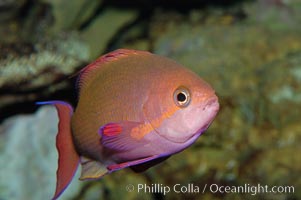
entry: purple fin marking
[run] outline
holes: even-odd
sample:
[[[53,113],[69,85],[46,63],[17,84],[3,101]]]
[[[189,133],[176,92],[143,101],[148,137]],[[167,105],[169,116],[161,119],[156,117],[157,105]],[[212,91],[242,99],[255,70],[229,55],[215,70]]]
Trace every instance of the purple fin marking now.
[[[59,104],[64,105],[70,107],[71,113],[73,113],[73,109],[69,103],[63,101],[57,100],[54,100],[50,101],[39,101],[34,104],[39,105],[52,105]]]

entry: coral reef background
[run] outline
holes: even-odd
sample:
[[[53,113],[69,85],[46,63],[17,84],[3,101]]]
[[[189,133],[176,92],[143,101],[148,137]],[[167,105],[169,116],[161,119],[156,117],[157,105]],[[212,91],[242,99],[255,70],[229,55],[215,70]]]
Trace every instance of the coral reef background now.
[[[299,0],[259,0],[255,1],[197,0],[180,1],[120,0],[76,0],[72,1],[54,0],[9,0],[0,2],[0,175],[0,200],[39,199],[50,199],[55,187],[55,174],[57,162],[57,154],[54,142],[57,129],[57,117],[54,108],[47,106],[39,108],[34,104],[37,100],[61,99],[76,105],[76,93],[74,89],[77,71],[102,54],[118,48],[128,48],[146,50],[172,58],[196,72],[214,87],[220,100],[221,109],[216,119],[208,130],[192,147],[143,173],[137,174],[128,169],[113,173],[98,181],[81,182],[75,179],[60,199],[254,199],[275,199],[280,200],[301,199],[301,156],[301,55],[301,4]],[[209,191],[196,193],[157,193],[133,191],[129,192],[125,189],[130,183],[135,187],[139,184],[160,184],[172,187],[176,184],[186,185],[191,184],[202,187],[206,184],[216,184],[226,186],[239,186],[243,185],[294,186],[294,192],[286,193],[259,193],[255,195],[248,193],[214,193]]]

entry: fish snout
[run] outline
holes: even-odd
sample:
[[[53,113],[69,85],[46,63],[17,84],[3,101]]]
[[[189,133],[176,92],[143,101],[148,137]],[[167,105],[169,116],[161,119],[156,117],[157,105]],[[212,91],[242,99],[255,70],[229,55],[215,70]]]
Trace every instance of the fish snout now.
[[[219,110],[219,105],[218,98],[215,94],[214,96],[209,97],[207,101],[206,100],[205,108],[204,106],[203,110],[208,110],[208,109],[212,110],[216,112]]]

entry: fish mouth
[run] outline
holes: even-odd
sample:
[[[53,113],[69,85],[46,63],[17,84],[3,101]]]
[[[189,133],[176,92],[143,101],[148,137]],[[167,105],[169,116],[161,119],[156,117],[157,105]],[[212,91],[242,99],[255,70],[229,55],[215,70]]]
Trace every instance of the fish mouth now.
[[[208,122],[204,124],[201,128],[196,131],[194,135],[200,135],[209,128],[209,127],[212,123],[216,116],[219,110],[220,106],[218,100],[218,98],[215,94],[214,97],[209,98],[206,103],[204,107],[203,108],[204,112],[206,110],[210,113],[207,115],[210,115]]]
[[[212,109],[212,110],[217,112],[219,109],[219,104],[218,99],[216,95],[214,95],[214,97],[209,98],[206,103],[205,109]]]

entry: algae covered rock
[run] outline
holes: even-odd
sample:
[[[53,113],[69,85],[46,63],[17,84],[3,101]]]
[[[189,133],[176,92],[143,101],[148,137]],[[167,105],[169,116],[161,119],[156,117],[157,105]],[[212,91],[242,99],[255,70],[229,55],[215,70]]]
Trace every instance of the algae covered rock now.
[[[11,18],[15,17],[17,15],[19,11],[22,6],[27,3],[27,0],[5,0],[0,2],[0,11],[1,9],[0,18],[0,23]]]
[[[263,78],[260,80],[259,85],[261,93],[266,95],[267,100],[269,103],[264,106],[262,113],[262,117],[271,122],[275,126],[280,128],[294,122],[298,123],[300,118],[301,108],[300,106],[301,102],[301,52],[301,47],[299,51],[289,53],[286,57],[267,63],[259,70],[259,72]]]
[[[300,95],[300,72],[301,28],[294,26],[278,25],[286,21],[277,21],[278,26],[266,26],[267,20],[265,16],[260,20],[255,20],[257,14],[254,8],[250,9],[255,4],[246,4],[244,9],[248,10],[248,18],[238,20],[233,16],[216,12],[210,14],[199,11],[192,11],[192,15],[168,19],[165,13],[159,14],[152,22],[151,36],[154,42],[154,52],[173,58],[196,72],[214,87],[220,99],[221,110],[209,130],[199,139],[195,145],[183,152],[185,160],[181,159],[179,155],[169,160],[158,173],[159,177],[168,174],[169,179],[161,179],[165,183],[171,185],[183,181],[203,185],[204,183],[235,186],[247,184],[254,185],[259,184],[273,186],[294,186],[294,192],[272,194],[267,192],[254,196],[249,193],[245,194],[232,194],[207,192],[205,198],[222,198],[231,199],[235,197],[239,199],[248,198],[274,199],[301,198],[301,193],[297,191],[301,184],[297,177],[301,167],[300,157],[295,153],[300,151],[301,132],[299,127],[301,110]],[[191,198],[203,199],[195,194],[190,194]],[[299,18],[292,15],[292,22],[299,21]],[[164,15],[165,22],[160,21],[160,15]],[[178,198],[171,194],[169,198]],[[172,175],[181,170],[177,176]],[[182,194],[183,199],[188,194]],[[276,9],[284,9],[276,6]],[[188,24],[187,19],[192,20]]]
[[[95,12],[98,8],[99,6],[102,2],[102,0],[78,0],[74,1],[54,0],[41,0],[41,2],[47,3],[51,7],[54,20],[54,22],[51,29],[55,33],[62,30],[68,30],[73,29],[80,26],[82,24],[92,16],[93,16]]]
[[[104,52],[106,48],[110,41],[113,37],[121,28],[134,20],[137,16],[137,12],[132,10],[110,9],[106,10],[94,19],[90,26],[81,32],[82,37],[86,42],[89,46],[91,50],[91,54],[90,58],[93,59],[97,58],[100,54]]]
[[[89,48],[80,38],[76,33],[62,34],[54,38],[50,38],[35,44],[25,43],[20,43],[16,45],[12,44],[8,45],[0,45],[1,52],[0,59],[0,106],[1,110],[5,107],[13,104],[28,101],[34,101],[41,97],[46,96],[61,89],[69,86],[68,77],[74,73],[88,62],[89,54]]]
[[[15,88],[23,91],[40,87],[46,84],[49,84],[57,78],[68,75],[74,72],[76,68],[80,67],[83,63],[87,62],[89,54],[89,50],[86,44],[82,42],[78,35],[69,33],[69,34],[63,34],[59,37],[40,42],[34,45],[28,44],[20,44],[16,46],[11,45],[7,47],[2,46],[2,53],[0,63],[1,63],[0,74],[1,75],[0,84],[0,88],[8,87]],[[55,71],[57,75],[51,76],[51,71]],[[18,87],[20,83],[23,83],[22,87]],[[46,74],[42,72],[44,72],[49,72]]]

